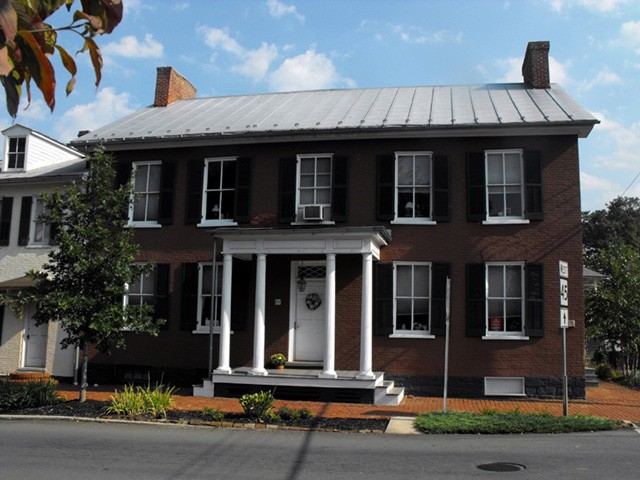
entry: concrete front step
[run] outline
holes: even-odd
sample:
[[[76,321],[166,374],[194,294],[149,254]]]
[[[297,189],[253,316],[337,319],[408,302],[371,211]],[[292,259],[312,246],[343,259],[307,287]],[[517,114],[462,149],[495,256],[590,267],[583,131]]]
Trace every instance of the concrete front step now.
[[[600,384],[599,383],[596,373],[595,368],[585,368],[585,386],[588,387],[596,387]]]
[[[396,387],[394,381],[385,380],[381,385],[376,387],[374,395],[374,404],[378,405],[399,406],[404,397],[404,387]]]

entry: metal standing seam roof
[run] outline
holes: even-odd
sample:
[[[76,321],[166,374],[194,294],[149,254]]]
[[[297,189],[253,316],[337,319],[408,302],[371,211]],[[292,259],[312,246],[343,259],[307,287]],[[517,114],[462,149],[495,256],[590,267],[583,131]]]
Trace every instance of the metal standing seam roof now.
[[[471,129],[534,125],[541,126],[573,126],[581,136],[586,136],[598,121],[555,83],[545,89],[534,89],[522,83],[505,84],[463,85],[306,91],[188,99],[177,101],[166,107],[147,107],[72,141],[72,145],[77,146],[99,142],[123,143],[133,141],[195,137],[228,136],[314,134],[322,132],[359,131],[390,129],[403,130]]]

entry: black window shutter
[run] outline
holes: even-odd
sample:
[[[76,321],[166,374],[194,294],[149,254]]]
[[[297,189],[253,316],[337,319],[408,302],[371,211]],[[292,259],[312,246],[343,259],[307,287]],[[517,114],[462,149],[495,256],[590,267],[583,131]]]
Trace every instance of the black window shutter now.
[[[231,306],[231,330],[237,332],[246,330],[250,303],[247,299],[248,294],[250,297],[253,288],[255,275],[253,262],[237,259],[233,259]]]
[[[180,325],[180,329],[184,331],[191,331],[195,329],[197,325],[198,283],[198,263],[186,263],[182,265],[181,300]]]
[[[433,161],[433,219],[437,222],[450,222],[451,216],[451,197],[450,182],[449,161],[447,155],[435,155]]]
[[[241,157],[237,159],[235,201],[234,221],[241,223],[245,223],[250,221],[250,202],[251,180],[251,158]]]
[[[445,335],[446,331],[446,287],[447,279],[450,275],[451,267],[449,263],[432,263],[432,270],[431,297],[431,322],[430,333],[433,335]]]
[[[297,165],[296,158],[292,157],[290,158],[281,158],[279,168],[279,223],[291,223],[296,219],[295,205]]]
[[[12,217],[13,197],[3,197],[0,200],[1,209],[0,207],[0,246],[8,246],[10,239],[10,233]]]
[[[340,157],[338,156],[333,158],[332,201],[331,199],[332,211],[332,220],[336,222],[347,222],[347,211],[348,203],[347,198],[348,188],[348,159],[345,157]]]
[[[542,185],[542,165],[540,152],[534,151],[524,151],[524,158],[525,182],[525,218],[532,220],[544,220],[543,210]]]
[[[525,267],[525,289],[526,295],[525,302],[526,306],[525,315],[525,335],[532,337],[544,337],[543,306],[543,288],[544,284],[543,271],[543,265],[536,263],[527,263]]]
[[[202,202],[202,194],[204,170],[204,161],[201,159],[192,159],[188,161],[187,183],[186,194],[187,196],[186,201],[185,224],[197,224],[201,222]]]
[[[392,334],[394,325],[393,310],[393,300],[394,296],[393,285],[393,264],[389,263],[377,263],[375,267],[375,277],[374,324],[374,335],[384,336]]]
[[[119,187],[131,181],[132,169],[132,162],[119,162],[114,165],[115,171],[115,179],[116,187]]]
[[[55,223],[51,223],[49,227],[50,228],[49,233],[49,240],[48,244],[51,246],[54,246],[58,244],[57,240],[57,236],[59,231],[59,224]]]
[[[474,222],[482,221],[486,219],[486,214],[485,167],[485,156],[481,151],[476,153],[468,153],[466,158],[467,176],[467,221]]]
[[[170,264],[156,264],[156,279],[154,297],[154,320],[161,319],[166,320],[160,328],[163,330],[169,330],[169,293],[170,271]]]
[[[22,197],[20,216],[19,227],[19,232],[18,245],[23,246],[28,245],[30,237],[31,215],[32,205],[33,201],[33,197],[29,196]]]
[[[2,344],[2,337],[3,327],[4,313],[5,307],[4,305],[0,305],[0,347]]]
[[[159,214],[158,223],[162,225],[171,225],[173,222],[174,185],[176,165],[174,161],[163,160],[161,167],[161,179],[159,205]]]
[[[395,217],[394,205],[395,183],[395,155],[379,155],[377,158],[377,190],[376,207],[377,219],[381,221],[392,221]]]
[[[466,332],[467,336],[481,336],[485,335],[486,329],[486,325],[485,282],[485,264],[466,264],[466,317],[467,321],[466,326]]]

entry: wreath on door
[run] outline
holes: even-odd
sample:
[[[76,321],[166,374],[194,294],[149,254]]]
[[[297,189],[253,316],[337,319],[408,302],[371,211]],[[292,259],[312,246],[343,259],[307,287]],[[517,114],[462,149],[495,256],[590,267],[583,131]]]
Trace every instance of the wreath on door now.
[[[306,305],[309,310],[315,310],[319,308],[322,302],[322,300],[320,296],[316,293],[311,293],[306,296],[306,297],[305,301]]]

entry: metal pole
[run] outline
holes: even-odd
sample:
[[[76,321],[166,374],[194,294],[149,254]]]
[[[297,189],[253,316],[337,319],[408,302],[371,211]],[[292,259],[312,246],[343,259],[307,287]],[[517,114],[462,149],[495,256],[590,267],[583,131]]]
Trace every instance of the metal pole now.
[[[445,314],[445,324],[446,328],[445,337],[445,353],[444,376],[443,408],[443,413],[447,412],[448,379],[448,369],[449,347],[450,318],[450,278],[447,276],[446,285]]]
[[[216,285],[216,280],[217,278],[216,271],[217,242],[215,236],[213,239],[212,256],[212,270],[211,293],[211,304],[209,328],[209,354],[208,375],[211,375],[213,371],[213,350],[214,328],[214,320],[216,317],[216,303],[215,299]]]
[[[563,354],[563,415],[568,417],[568,387],[567,366],[566,343],[566,327],[562,327],[562,332]]]

